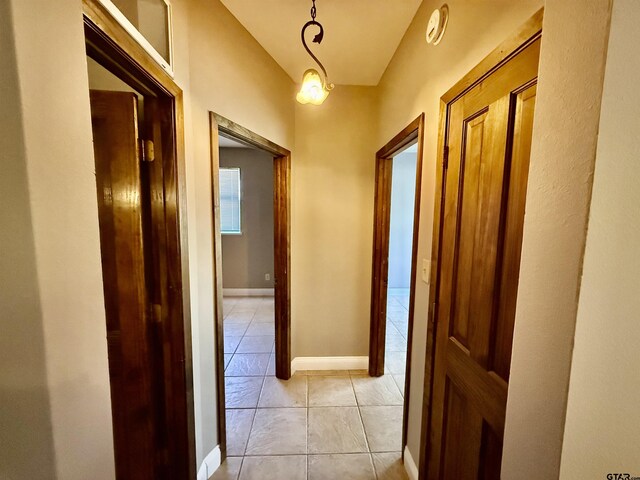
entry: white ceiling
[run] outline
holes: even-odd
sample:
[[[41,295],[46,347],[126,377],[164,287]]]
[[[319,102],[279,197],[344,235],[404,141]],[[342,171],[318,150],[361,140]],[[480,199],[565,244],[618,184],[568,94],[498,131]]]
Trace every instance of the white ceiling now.
[[[417,153],[418,149],[418,143],[416,142],[414,143],[401,152],[399,153]]]
[[[310,26],[307,31],[307,43],[327,69],[330,81],[336,84],[351,85],[377,85],[422,0],[316,0],[317,15],[316,20],[323,25],[325,33],[322,45],[311,42],[318,29]],[[301,27],[310,19],[311,0],[222,0],[222,2],[253,36],[291,77],[298,84],[305,70],[316,65],[302,46],[300,38]]]
[[[249,146],[238,142],[230,138],[226,137],[222,135],[219,135],[219,147],[222,148],[253,148]]]

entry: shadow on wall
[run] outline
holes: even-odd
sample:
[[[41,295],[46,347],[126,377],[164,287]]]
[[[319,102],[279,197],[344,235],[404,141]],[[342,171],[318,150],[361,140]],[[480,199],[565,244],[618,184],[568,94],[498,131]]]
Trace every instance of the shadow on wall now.
[[[0,426],[0,478],[43,478],[43,473],[54,475],[55,461],[50,402],[47,379],[43,320],[38,282],[25,150],[15,49],[13,38],[12,13],[8,2],[0,2],[0,47],[3,53],[0,57],[0,92],[3,114],[0,118],[0,148],[3,153],[0,191],[3,207],[0,211],[0,223],[3,227],[0,233],[0,318],[2,322],[2,333],[0,337]],[[32,455],[37,452],[37,459]]]

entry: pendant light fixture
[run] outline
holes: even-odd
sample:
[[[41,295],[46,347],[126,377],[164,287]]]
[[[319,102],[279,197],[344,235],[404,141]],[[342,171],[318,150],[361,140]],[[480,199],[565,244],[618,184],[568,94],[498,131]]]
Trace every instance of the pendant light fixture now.
[[[303,76],[301,88],[296,97],[297,101],[302,104],[309,104],[318,105],[322,104],[327,97],[330,91],[334,88],[333,84],[329,83],[326,70],[320,61],[311,51],[307,45],[305,38],[305,32],[308,27],[313,26],[319,27],[320,32],[314,36],[313,42],[320,44],[323,38],[324,30],[321,24],[315,20],[316,16],[316,11],[315,0],[312,0],[311,16],[312,20],[307,22],[303,27],[301,33],[301,38],[304,47],[313,60],[317,63],[321,70],[323,75],[314,69],[310,69],[306,70]]]

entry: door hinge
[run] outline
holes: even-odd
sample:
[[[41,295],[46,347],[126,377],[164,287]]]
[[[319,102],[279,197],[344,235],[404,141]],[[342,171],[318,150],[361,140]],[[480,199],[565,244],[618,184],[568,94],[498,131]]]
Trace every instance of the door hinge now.
[[[449,146],[445,146],[444,148],[443,155],[443,168],[446,169],[448,168],[449,156]]]
[[[141,161],[149,162],[153,162],[155,160],[154,147],[154,143],[150,140],[138,139],[139,155]]]

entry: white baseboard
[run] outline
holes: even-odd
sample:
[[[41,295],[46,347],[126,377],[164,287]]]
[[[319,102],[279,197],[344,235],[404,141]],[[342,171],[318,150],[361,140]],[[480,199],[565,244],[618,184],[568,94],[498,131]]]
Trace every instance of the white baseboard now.
[[[409,449],[405,445],[404,452],[404,466],[406,470],[410,480],[418,480],[419,475],[417,466],[410,453]]]
[[[368,356],[364,356],[360,357],[356,356],[345,356],[341,357],[297,357],[292,360],[291,365],[292,374],[298,370],[357,370],[368,369]]]
[[[227,297],[264,296],[274,296],[274,288],[258,289],[243,289],[227,288],[223,288],[223,296]]]
[[[221,463],[221,454],[219,446],[216,446],[205,458],[198,471],[197,480],[208,480],[213,474],[217,470]]]

